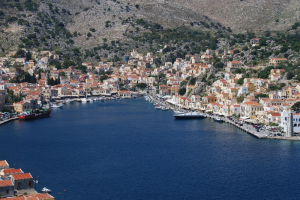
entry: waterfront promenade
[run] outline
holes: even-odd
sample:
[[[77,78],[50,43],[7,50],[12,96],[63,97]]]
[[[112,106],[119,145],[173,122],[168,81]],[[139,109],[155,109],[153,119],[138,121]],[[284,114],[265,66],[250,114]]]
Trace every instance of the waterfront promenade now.
[[[8,119],[6,119],[2,121],[0,121],[0,125],[7,123],[11,121],[19,119],[18,118],[18,116],[14,117],[12,117]]]
[[[235,122],[240,120],[237,119],[233,120],[231,120],[225,117],[220,117],[224,122],[229,123],[234,126],[255,137],[261,139],[270,139],[287,140],[300,141],[300,137],[298,136],[291,137],[279,136],[277,135],[281,132],[276,132],[268,130],[265,128],[258,131],[257,130],[253,125],[249,124],[243,122],[243,124],[242,126],[238,123]],[[175,110],[175,105],[172,104],[161,99],[157,99],[155,96],[151,95],[150,97],[153,102],[161,104],[169,105],[169,108],[173,110]],[[198,112],[204,115],[204,117],[208,118],[212,118],[212,119],[217,116],[201,112]],[[218,123],[220,122],[215,122]]]

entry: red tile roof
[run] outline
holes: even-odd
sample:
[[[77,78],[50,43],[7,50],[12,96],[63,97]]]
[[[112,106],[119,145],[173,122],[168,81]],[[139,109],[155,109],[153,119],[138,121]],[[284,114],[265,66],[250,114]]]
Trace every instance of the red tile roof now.
[[[14,180],[18,180],[29,179],[33,178],[30,173],[25,173],[23,174],[18,174],[12,175],[14,179]]]
[[[278,113],[272,113],[270,114],[274,117],[280,117],[282,115]]]
[[[13,186],[13,184],[11,180],[3,180],[1,181],[0,182],[0,187],[11,186]]]
[[[4,175],[9,174],[19,174],[24,172],[20,169],[17,169],[11,168],[9,169],[4,169],[3,171]]]
[[[9,200],[54,200],[54,197],[49,194],[46,193],[42,194],[38,193],[40,194],[33,194],[24,196],[9,198]]]
[[[0,161],[0,167],[8,167],[9,166],[6,160],[2,160],[4,161]]]

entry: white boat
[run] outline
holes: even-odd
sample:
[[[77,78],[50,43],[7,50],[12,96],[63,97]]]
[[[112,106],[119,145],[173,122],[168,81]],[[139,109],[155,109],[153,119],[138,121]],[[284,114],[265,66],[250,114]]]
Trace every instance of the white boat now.
[[[201,114],[197,112],[187,112],[189,113],[179,114],[175,114],[173,115],[175,119],[195,119],[204,118],[204,115]]]
[[[224,123],[224,120],[218,117],[216,117],[215,116],[214,121],[222,123],[223,121]]]
[[[85,89],[85,98],[81,98],[81,102],[89,102],[89,100],[87,98],[87,80],[85,80],[86,84]]]
[[[162,107],[158,105],[154,107],[156,108],[154,109],[162,109]]]
[[[71,99],[66,99],[65,101],[66,103],[70,103],[71,101]]]
[[[185,114],[187,112],[180,110],[176,110],[175,109],[174,114]]]
[[[58,104],[51,104],[50,107],[53,108],[60,108],[64,105]]]
[[[44,193],[51,193],[51,190],[45,187],[42,189],[43,194]]]
[[[167,108],[163,106],[164,107],[161,107],[162,112],[163,111],[167,111],[168,109]]]

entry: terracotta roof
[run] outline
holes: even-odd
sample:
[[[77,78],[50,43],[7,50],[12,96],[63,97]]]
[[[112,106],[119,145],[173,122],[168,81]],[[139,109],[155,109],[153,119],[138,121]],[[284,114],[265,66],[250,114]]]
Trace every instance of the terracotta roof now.
[[[20,180],[33,178],[30,173],[26,173],[22,174],[18,174],[12,175],[15,181],[16,180]]]
[[[272,116],[276,117],[280,117],[282,115],[278,113],[271,113]]]
[[[8,167],[9,166],[6,160],[2,160],[4,161],[0,161],[0,167]]]
[[[40,194],[40,193],[38,194],[33,194],[24,196],[9,198],[9,200],[52,200],[52,199],[54,200],[54,197],[47,193]]]
[[[244,104],[248,105],[259,106],[263,106],[261,104],[254,102],[245,102]]]
[[[11,186],[13,186],[13,184],[11,180],[0,180],[0,187]]]
[[[230,61],[230,63],[237,64],[242,64],[241,61]]]
[[[5,175],[8,174],[19,174],[24,172],[20,169],[17,169],[11,168],[9,169],[4,169],[3,172]]]

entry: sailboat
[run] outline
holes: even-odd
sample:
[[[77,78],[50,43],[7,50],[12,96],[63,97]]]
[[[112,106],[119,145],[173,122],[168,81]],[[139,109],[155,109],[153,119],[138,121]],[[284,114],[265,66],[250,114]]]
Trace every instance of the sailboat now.
[[[85,91],[85,98],[81,98],[81,102],[88,102],[87,95],[87,82],[85,79],[86,84]]]

